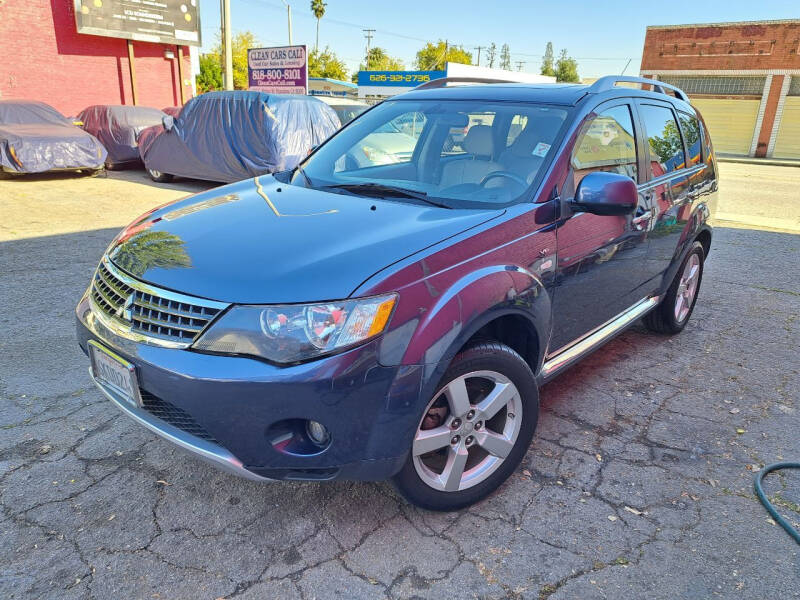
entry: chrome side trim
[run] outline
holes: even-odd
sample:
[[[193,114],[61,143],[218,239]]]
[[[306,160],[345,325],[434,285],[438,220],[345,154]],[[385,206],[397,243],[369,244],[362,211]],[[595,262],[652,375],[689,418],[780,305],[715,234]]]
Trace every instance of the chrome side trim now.
[[[240,460],[228,451],[222,447],[187,433],[155,417],[144,410],[134,407],[113,389],[104,385],[95,378],[90,367],[89,374],[91,379],[104,395],[125,414],[140,424],[164,439],[178,446],[218,468],[227,472],[250,480],[264,482],[275,481],[256,474],[244,468]]]
[[[609,340],[658,305],[660,297],[650,297],[642,300],[571,345],[564,348],[545,361],[540,372],[540,378],[544,381],[554,377],[557,373],[578,361],[584,356]]]

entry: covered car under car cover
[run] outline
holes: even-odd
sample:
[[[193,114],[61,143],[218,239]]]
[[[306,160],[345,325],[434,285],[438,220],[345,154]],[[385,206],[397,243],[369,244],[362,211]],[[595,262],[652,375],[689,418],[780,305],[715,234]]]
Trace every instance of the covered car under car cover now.
[[[324,141],[341,126],[334,109],[313,97],[298,95],[278,95],[252,91],[208,92],[192,99],[183,108],[168,131],[160,127],[146,130],[140,138],[139,150],[146,167],[166,174],[222,182],[231,182],[295,167],[313,147]]]
[[[82,128],[99,139],[108,152],[106,163],[108,167],[139,164],[138,138],[141,131],[149,127],[161,124],[165,113],[156,108],[140,106],[120,105],[94,105],[86,108],[78,114],[77,119],[82,122]]]
[[[106,157],[106,150],[95,137],[79,128],[49,105],[40,102],[20,100],[0,100],[0,169],[7,172],[18,173],[38,173],[52,170],[95,169],[102,168]]]

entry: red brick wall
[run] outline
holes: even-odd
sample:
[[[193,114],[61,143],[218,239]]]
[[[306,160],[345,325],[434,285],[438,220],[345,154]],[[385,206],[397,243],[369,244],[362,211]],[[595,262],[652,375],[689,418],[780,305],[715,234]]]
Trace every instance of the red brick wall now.
[[[74,17],[72,0],[0,0],[0,99],[22,98],[45,101],[69,117],[90,104],[132,104],[126,40],[77,33]],[[180,104],[180,88],[176,47],[134,41],[138,104],[160,108]],[[183,76],[187,81],[190,76],[189,48],[184,48]],[[176,56],[173,60],[163,58],[166,47],[171,49]],[[191,86],[184,87],[186,100],[191,97]]]
[[[641,68],[645,70],[701,70],[778,69],[800,69],[800,20],[787,23],[735,24],[722,26],[698,25],[664,28],[647,28]]]

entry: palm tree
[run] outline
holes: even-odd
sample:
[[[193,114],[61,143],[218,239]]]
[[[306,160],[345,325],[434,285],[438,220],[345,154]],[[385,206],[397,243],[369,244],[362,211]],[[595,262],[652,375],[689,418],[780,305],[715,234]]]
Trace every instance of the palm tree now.
[[[319,47],[319,26],[321,18],[324,16],[327,3],[322,0],[311,0],[311,10],[317,20],[316,36],[316,40],[315,51],[318,51]]]

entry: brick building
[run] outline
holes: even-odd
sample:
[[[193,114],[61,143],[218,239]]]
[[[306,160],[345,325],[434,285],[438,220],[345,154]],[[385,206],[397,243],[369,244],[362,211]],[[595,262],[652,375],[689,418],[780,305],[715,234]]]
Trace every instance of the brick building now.
[[[132,95],[127,40],[77,33],[73,0],[0,0],[0,99],[29,99],[47,102],[67,116],[73,115],[90,104],[132,104]],[[181,85],[186,99],[190,98],[192,91],[190,76],[191,69],[188,48],[183,46],[183,82],[179,76],[177,46],[134,41],[137,104],[160,108],[181,104]]]
[[[640,74],[674,84],[686,91],[703,115],[711,132],[716,151],[722,154],[800,159],[800,20],[786,20],[665,26],[652,26],[647,28]]]

